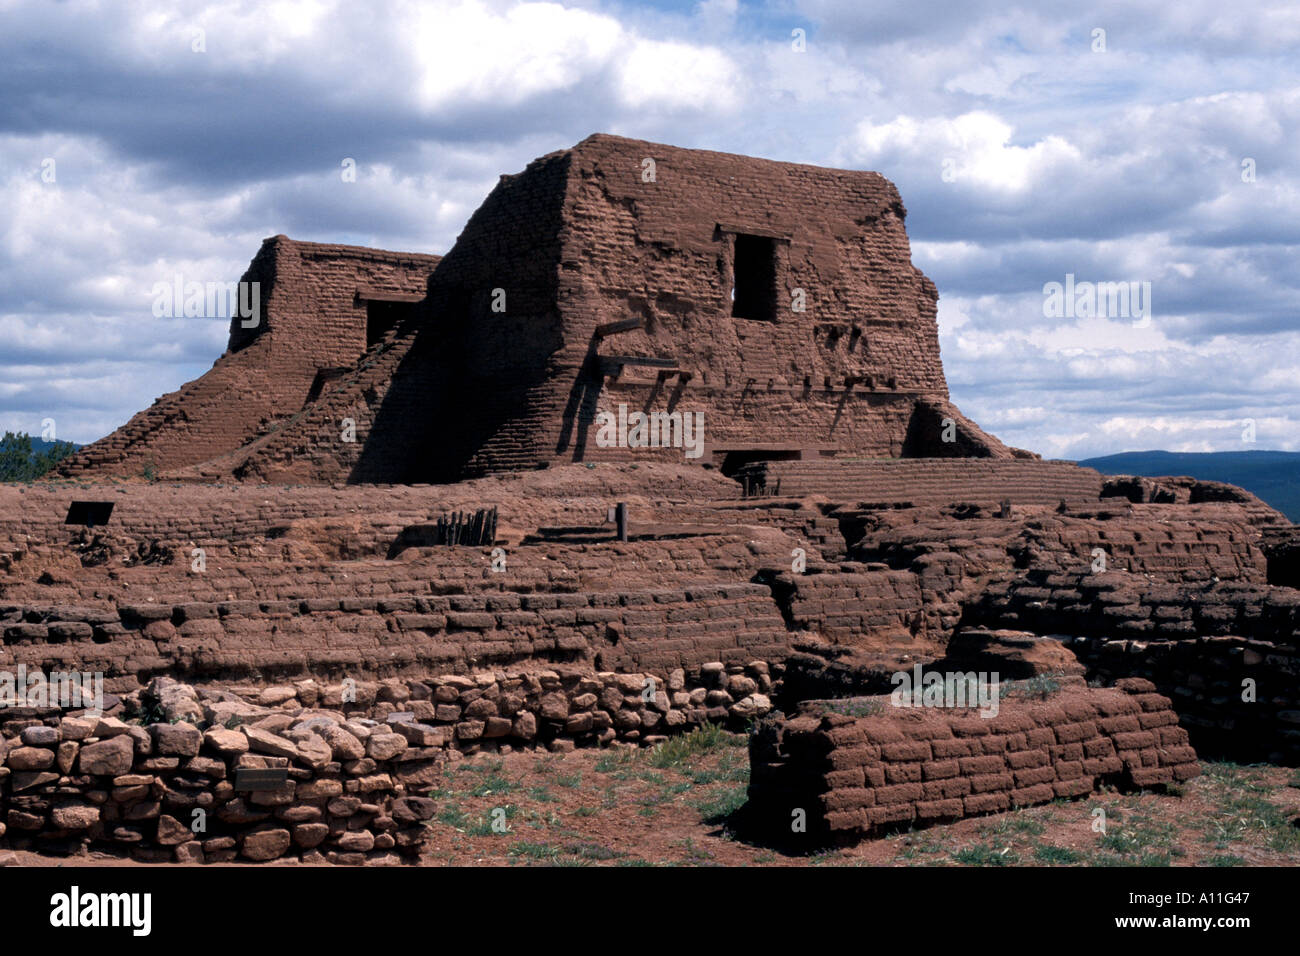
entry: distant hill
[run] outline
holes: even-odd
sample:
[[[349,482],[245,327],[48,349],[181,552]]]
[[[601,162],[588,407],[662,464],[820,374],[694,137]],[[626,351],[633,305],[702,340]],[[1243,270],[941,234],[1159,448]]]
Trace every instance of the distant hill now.
[[[57,446],[67,446],[74,450],[81,449],[82,445],[71,442],[48,441],[34,436],[30,438],[33,453],[36,454],[47,452]]]
[[[0,438],[0,481],[31,481],[46,475],[64,458],[75,452],[80,446],[70,442],[46,441],[26,434],[6,431]]]
[[[1108,475],[1133,475],[1149,477],[1186,475],[1203,480],[1227,482],[1248,490],[1287,516],[1291,521],[1300,523],[1300,452],[1270,451],[1252,451],[1205,453],[1178,453],[1154,450],[1137,452],[1128,452],[1083,460],[1077,463]]]

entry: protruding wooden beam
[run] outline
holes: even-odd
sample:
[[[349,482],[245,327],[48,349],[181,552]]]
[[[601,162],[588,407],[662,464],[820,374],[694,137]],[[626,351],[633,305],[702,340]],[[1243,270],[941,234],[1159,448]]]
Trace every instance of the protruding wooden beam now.
[[[595,329],[594,335],[595,339],[602,339],[607,336],[623,332],[639,330],[644,328],[645,322],[643,316],[634,318],[600,325]]]
[[[618,374],[622,367],[628,365],[667,369],[675,371],[679,369],[678,359],[666,358],[618,355],[602,355],[597,357],[603,374]]]
[[[416,293],[408,293],[389,291],[366,287],[356,289],[356,300],[361,301],[368,301],[402,303],[417,303],[423,301],[426,297],[426,293],[422,292]]]

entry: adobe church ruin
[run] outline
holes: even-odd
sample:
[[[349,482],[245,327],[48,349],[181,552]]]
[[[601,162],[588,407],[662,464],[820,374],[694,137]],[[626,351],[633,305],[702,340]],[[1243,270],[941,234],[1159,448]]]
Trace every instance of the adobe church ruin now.
[[[1300,762],[1300,530],[1241,488],[1184,478],[1114,478],[1003,446],[951,406],[938,353],[934,286],[911,265],[900,196],[884,178],[596,136],[503,178],[445,257],[268,239],[243,277],[261,291],[258,327],[233,319],[228,350],[210,370],[67,462],[62,479],[0,489],[0,673],[103,675],[103,714],[27,681],[23,699],[0,710],[0,841],[55,854],[97,846],[147,861],[301,860],[358,863],[419,859],[436,810],[430,795],[448,764],[477,754],[627,743],[650,745],[707,722],[753,729],[749,815],[760,829],[788,831],[792,808],[808,814],[807,840],[844,839],[1092,793],[1098,786],[1163,787],[1195,777],[1197,755]],[[703,414],[706,452],[694,462],[676,448],[607,447],[597,440],[597,414],[619,409]],[[889,706],[893,676],[918,672],[999,675],[1006,692],[990,719],[960,705],[922,713]],[[111,520],[92,529],[64,524],[70,503],[89,499],[113,502]],[[447,537],[473,514],[474,545]],[[608,517],[622,503],[630,523],[621,537]]]
[[[502,178],[444,258],[301,242],[278,236],[266,241],[241,281],[260,283],[263,321],[250,330],[233,318],[227,352],[207,375],[164,398],[66,465],[65,474],[138,474],[146,464],[162,476],[302,481],[424,482],[449,480],[565,462],[642,458],[644,450],[600,448],[592,426],[599,408],[703,414],[711,463],[827,455],[895,458],[961,455],[1007,458],[1013,453],[949,405],[938,345],[935,286],[911,264],[902,203],[895,187],[877,173],[823,169],[597,135]],[[344,418],[356,423],[355,442],[342,439]]]

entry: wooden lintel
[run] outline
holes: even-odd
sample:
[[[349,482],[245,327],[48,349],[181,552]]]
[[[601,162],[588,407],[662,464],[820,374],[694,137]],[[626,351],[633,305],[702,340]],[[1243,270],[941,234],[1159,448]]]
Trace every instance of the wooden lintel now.
[[[598,357],[603,364],[626,366],[626,365],[651,367],[656,368],[677,370],[679,366],[678,360],[674,358],[667,358],[621,355],[602,355]]]
[[[593,334],[598,340],[607,336],[623,332],[638,330],[644,328],[645,320],[641,317],[598,325]]]
[[[356,299],[360,301],[368,301],[402,303],[415,303],[423,301],[426,297],[426,293],[407,293],[393,292],[368,288],[357,288],[356,293]]]

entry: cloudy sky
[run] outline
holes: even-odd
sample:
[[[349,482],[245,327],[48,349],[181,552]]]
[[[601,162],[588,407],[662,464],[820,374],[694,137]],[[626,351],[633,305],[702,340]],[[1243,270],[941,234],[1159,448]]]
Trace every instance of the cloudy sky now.
[[[513,3],[502,0],[109,3],[0,1],[0,428],[38,432],[52,418],[59,438],[90,442],[211,365],[225,346],[227,320],[154,318],[152,288],[178,274],[201,281],[235,281],[267,235],[444,253],[498,176],[597,131],[786,160],[881,171],[902,190],[915,261],[939,286],[941,342],[951,393],[966,412],[1006,441],[1058,458],[1152,448],[1199,451],[1300,447],[1300,5],[1290,0],[1158,0],[993,2],[828,0]],[[1049,314],[1043,286],[1067,279],[1150,288],[1150,317]],[[343,182],[343,160],[356,160],[356,182]],[[1242,441],[1249,419],[1257,441]]]

